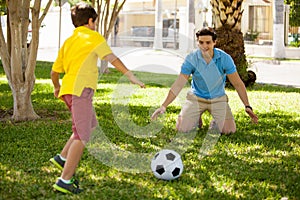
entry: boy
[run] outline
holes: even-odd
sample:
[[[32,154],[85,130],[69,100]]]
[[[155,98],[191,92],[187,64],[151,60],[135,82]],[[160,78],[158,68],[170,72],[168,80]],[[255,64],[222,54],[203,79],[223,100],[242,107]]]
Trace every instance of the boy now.
[[[250,106],[245,86],[238,74],[234,63],[230,55],[221,50],[214,47],[216,43],[217,36],[213,29],[209,28],[204,28],[196,33],[199,49],[196,51],[189,54],[186,58],[181,68],[181,72],[177,79],[172,86],[166,98],[161,107],[156,110],[152,115],[152,119],[156,119],[158,115],[164,113],[168,105],[175,99],[186,83],[192,74],[191,92],[188,92],[186,102],[183,106],[178,118],[176,127],[178,131],[186,132],[190,131],[197,126],[201,127],[201,116],[204,111],[208,111],[214,116],[210,127],[217,127],[220,132],[224,134],[234,133],[236,130],[236,125],[230,108],[228,102],[228,98],[225,92],[225,82],[227,77],[236,90],[241,100],[245,107],[245,110],[254,123],[258,123],[258,118],[254,113],[251,106]]]
[[[81,2],[72,7],[71,12],[72,23],[75,27],[73,34],[64,43],[59,52],[56,60],[53,65],[51,73],[51,77],[54,87],[54,93],[55,97],[62,99],[66,104],[71,112],[72,116],[72,127],[73,133],[65,145],[61,153],[50,159],[53,164],[63,170],[61,176],[53,186],[57,190],[64,193],[77,193],[81,192],[77,181],[74,177],[75,171],[83,153],[85,145],[90,140],[90,135],[97,125],[96,117],[92,103],[92,98],[97,87],[98,75],[97,61],[98,57],[109,62],[122,73],[126,75],[131,82],[145,89],[145,85],[134,76],[125,66],[118,57],[114,55],[103,37],[95,31],[95,23],[97,15],[93,7],[85,3]],[[59,82],[59,73],[64,73],[61,86]]]

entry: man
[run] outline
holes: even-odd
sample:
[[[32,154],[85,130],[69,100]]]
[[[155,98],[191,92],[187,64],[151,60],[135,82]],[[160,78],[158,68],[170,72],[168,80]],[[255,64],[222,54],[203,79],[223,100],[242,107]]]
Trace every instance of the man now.
[[[196,33],[199,49],[189,54],[182,65],[180,74],[177,79],[171,87],[167,96],[161,107],[154,112],[152,116],[152,120],[156,119],[158,115],[164,113],[168,105],[174,101],[192,74],[191,91],[188,92],[186,101],[178,117],[176,127],[178,131],[185,132],[190,131],[198,125],[200,128],[202,124],[201,118],[202,112],[209,111],[213,117],[211,125],[218,128],[221,133],[228,134],[236,132],[236,125],[230,108],[228,102],[228,98],[225,92],[226,76],[236,90],[241,100],[245,107],[245,110],[251,118],[254,123],[258,123],[258,117],[255,115],[249,102],[245,86],[238,74],[234,63],[230,55],[221,50],[214,47],[216,43],[217,36],[213,29],[206,27]]]

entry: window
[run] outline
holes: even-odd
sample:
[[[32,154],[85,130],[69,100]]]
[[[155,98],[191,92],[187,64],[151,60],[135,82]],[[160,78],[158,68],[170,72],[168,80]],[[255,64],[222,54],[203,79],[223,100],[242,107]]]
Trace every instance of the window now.
[[[269,6],[249,6],[249,30],[250,30],[254,32],[265,33],[269,33],[270,31],[270,24],[272,21],[273,20],[268,17],[271,16],[272,16],[271,9]]]

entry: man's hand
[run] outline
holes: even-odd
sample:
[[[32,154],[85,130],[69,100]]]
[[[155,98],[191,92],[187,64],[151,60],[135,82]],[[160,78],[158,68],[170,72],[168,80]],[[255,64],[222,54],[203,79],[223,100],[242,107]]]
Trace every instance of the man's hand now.
[[[246,107],[245,110],[249,116],[250,116],[253,123],[257,124],[258,123],[258,119],[257,115],[255,115],[252,109],[248,107]]]
[[[152,114],[151,119],[152,120],[156,120],[159,114],[161,114],[165,113],[166,109],[164,106],[162,106],[159,108]]]

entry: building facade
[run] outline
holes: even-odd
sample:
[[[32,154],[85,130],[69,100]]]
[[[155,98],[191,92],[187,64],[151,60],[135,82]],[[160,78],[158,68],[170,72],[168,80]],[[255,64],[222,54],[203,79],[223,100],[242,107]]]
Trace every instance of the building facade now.
[[[251,36],[249,42],[260,44],[269,44],[272,42],[273,34],[273,14],[272,3],[267,0],[245,0],[243,3],[243,10],[244,10],[242,19],[241,30],[245,36],[245,39],[248,40],[247,36]],[[139,29],[141,36],[143,31],[146,32],[146,27],[150,28],[155,26],[155,0],[127,0],[120,14],[120,19],[119,28],[121,36],[129,37],[134,35],[134,30],[136,33],[138,28],[144,28],[144,30]],[[179,21],[185,21],[191,13],[187,9],[190,0],[162,0],[162,11],[164,32],[178,31],[179,34],[185,31],[186,27],[180,27],[180,25],[184,25],[184,23]],[[194,31],[198,30],[207,25],[212,27],[212,19],[211,6],[209,0],[194,0],[194,7],[195,23]],[[288,25],[288,9],[287,9],[285,22],[286,26],[286,39],[287,41]],[[148,35],[143,36],[152,36],[149,32],[152,32],[148,30]],[[176,20],[177,26],[174,24]]]

